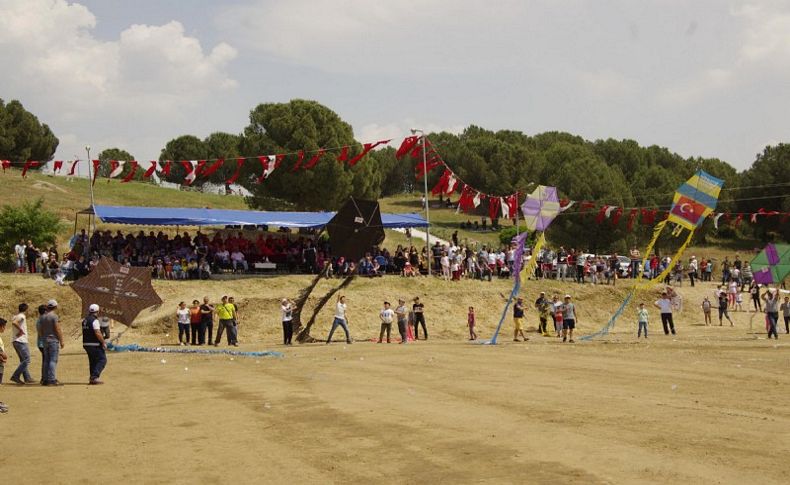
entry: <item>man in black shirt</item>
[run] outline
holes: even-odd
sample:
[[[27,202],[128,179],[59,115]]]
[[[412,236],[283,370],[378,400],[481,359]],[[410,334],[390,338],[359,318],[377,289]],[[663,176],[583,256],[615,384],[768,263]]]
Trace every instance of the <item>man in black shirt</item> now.
[[[428,338],[427,329],[424,317],[424,304],[420,302],[419,297],[415,297],[413,306],[414,320],[414,336],[415,340],[418,340],[419,330],[419,325],[421,324],[425,336],[425,340],[429,339]]]
[[[204,296],[203,303],[200,307],[201,320],[200,325],[198,345],[204,345],[206,342],[206,331],[208,331],[208,341],[209,343],[213,342],[213,322],[214,306],[209,304],[209,300],[208,296]]]
[[[96,303],[89,306],[89,314],[82,320],[82,333],[83,347],[88,355],[90,376],[89,385],[99,385],[104,383],[98,379],[106,365],[106,344],[100,329],[100,322],[98,317],[99,307]]]

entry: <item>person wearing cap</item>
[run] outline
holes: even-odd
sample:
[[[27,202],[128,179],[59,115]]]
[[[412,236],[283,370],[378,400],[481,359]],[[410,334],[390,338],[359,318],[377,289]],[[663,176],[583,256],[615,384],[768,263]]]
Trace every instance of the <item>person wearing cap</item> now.
[[[42,385],[47,386],[58,386],[62,384],[56,379],[56,371],[60,349],[64,349],[64,340],[58,316],[56,312],[58,305],[57,301],[53,299],[48,301],[47,305],[46,312],[41,318],[41,336],[44,341],[44,361],[43,365],[46,370]]]
[[[390,306],[390,302],[386,301],[385,300],[383,309],[380,312],[380,318],[381,322],[379,340],[378,338],[378,343],[382,343],[384,335],[386,332],[387,343],[391,343],[391,332],[392,322],[394,318],[394,312]]]
[[[699,268],[698,262],[696,256],[692,256],[688,268],[688,274],[691,286],[694,287],[695,285],[695,280],[697,276],[697,272]]]
[[[222,339],[223,331],[227,330],[227,339],[228,345],[232,345],[233,342],[230,327],[233,321],[233,307],[228,302],[228,296],[222,296],[220,304],[216,306],[216,311],[218,319],[218,326],[214,343],[215,346],[218,346]]]
[[[415,297],[414,302],[412,306],[412,310],[414,314],[414,339],[417,340],[419,339],[419,327],[421,324],[424,334],[425,340],[427,340],[428,336],[424,313],[424,304],[421,302],[419,297]]]
[[[551,313],[549,307],[550,307],[550,303],[546,297],[544,292],[540,292],[540,296],[535,302],[535,307],[538,312],[539,316],[539,324],[538,331],[544,336],[549,336],[547,329],[547,322],[549,317]]]
[[[674,335],[676,334],[673,319],[673,307],[671,298],[669,296],[667,291],[662,291],[661,298],[654,302],[654,306],[660,310],[662,324],[665,335],[669,335],[670,331]]]
[[[562,305],[563,327],[563,343],[567,339],[570,343],[574,343],[573,334],[577,320],[577,314],[575,310],[575,305],[571,301],[571,296],[567,293],[564,298],[564,302]]]
[[[285,297],[281,302],[282,325],[283,331],[283,345],[292,345],[293,327],[293,311],[294,307],[292,302]]]
[[[408,341],[408,311],[404,299],[399,299],[398,303],[398,307],[395,309],[395,313],[397,320],[398,329],[401,337],[401,344],[406,344]]]
[[[514,341],[517,342],[519,341],[518,337],[521,336],[524,342],[525,341],[529,340],[525,335],[523,331],[524,306],[522,297],[518,297],[517,301],[514,306],[513,316],[514,324]]]
[[[100,321],[98,315],[100,308],[96,303],[89,306],[89,312],[82,322],[82,335],[83,347],[87,354],[89,362],[89,385],[99,385],[104,383],[98,379],[106,365],[106,343],[103,335],[101,331]]]

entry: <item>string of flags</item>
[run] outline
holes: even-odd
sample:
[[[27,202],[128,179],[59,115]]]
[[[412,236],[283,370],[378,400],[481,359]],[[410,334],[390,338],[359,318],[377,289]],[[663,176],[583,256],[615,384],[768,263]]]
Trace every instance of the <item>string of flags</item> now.
[[[109,164],[110,171],[106,178],[111,179],[120,178],[128,165],[129,171],[119,182],[124,183],[132,181],[139,170],[143,170],[142,177],[146,180],[156,174],[170,176],[173,165],[177,164],[184,168],[183,185],[191,185],[200,178],[206,178],[213,174],[223,166],[233,167],[233,173],[225,179],[225,184],[234,184],[239,178],[242,166],[248,161],[257,161],[261,167],[261,174],[254,181],[259,184],[263,182],[286,161],[286,157],[296,156],[295,164],[290,168],[290,172],[313,169],[330,150],[340,150],[335,160],[340,163],[346,163],[352,167],[375,148],[389,144],[391,139],[361,144],[361,149],[355,150],[356,146],[349,145],[330,149],[322,148],[315,151],[300,150],[294,153],[283,153],[272,155],[261,155],[253,157],[240,157],[229,159],[184,160],[180,161],[166,160],[162,161],[152,160],[145,162],[134,160],[74,160],[70,161],[56,160],[52,163],[53,173],[74,176],[80,163],[91,163],[93,182],[95,184],[101,164]],[[47,162],[28,160],[22,164],[22,178],[26,177],[29,170],[45,165]],[[14,164],[9,160],[0,160],[0,164],[4,172]],[[69,167],[63,167],[67,163]]]
[[[224,159],[143,161],[131,160],[55,160],[52,164],[53,173],[74,176],[80,163],[91,163],[94,184],[102,164],[110,164],[107,179],[120,179],[121,183],[131,182],[140,171],[143,179],[149,179],[155,174],[169,176],[174,165],[180,165],[184,172],[183,184],[189,186],[201,179],[207,178],[223,167],[231,167],[232,171],[225,181],[226,185],[237,182],[244,164],[250,161],[260,163],[260,174],[253,182],[260,184],[267,180],[276,169],[286,169],[283,165],[288,162],[290,166],[287,170],[292,173],[313,169],[317,164],[329,158],[330,152],[339,152],[333,157],[336,162],[345,163],[353,167],[375,148],[389,144],[393,139],[383,139],[378,141],[310,151],[300,150],[295,152]],[[487,201],[488,216],[492,219],[514,219],[517,214],[520,192],[500,195],[483,192],[463,181],[444,160],[427,137],[411,135],[404,138],[394,154],[398,160],[408,156],[421,162],[415,164],[415,175],[418,180],[437,169],[442,169],[442,174],[431,191],[434,196],[460,194],[456,207],[457,212],[473,212]],[[651,226],[658,220],[665,218],[670,212],[653,207],[624,207],[587,201],[574,201],[564,198],[559,201],[561,214],[574,206],[578,209],[565,215],[595,215],[595,223],[617,226],[624,220],[627,231],[631,232],[636,224]],[[755,213],[715,212],[711,218],[716,229],[723,223],[738,227],[745,219],[754,224],[772,217],[781,217],[782,224],[790,222],[790,212],[784,213],[761,208]],[[22,178],[26,177],[28,170],[44,166],[47,162],[29,160],[22,163]],[[3,173],[15,164],[8,160],[0,160]]]

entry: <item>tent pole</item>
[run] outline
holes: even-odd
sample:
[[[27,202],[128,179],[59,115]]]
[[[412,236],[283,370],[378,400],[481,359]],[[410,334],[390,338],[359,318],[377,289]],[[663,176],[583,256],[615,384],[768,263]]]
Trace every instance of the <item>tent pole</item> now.
[[[426,244],[427,272],[428,276],[431,276],[431,267],[432,259],[431,255],[430,236],[429,200],[427,178],[428,174],[427,169],[427,141],[426,136],[423,130],[411,129],[412,133],[420,133],[422,140],[423,169],[425,205],[426,223]]]

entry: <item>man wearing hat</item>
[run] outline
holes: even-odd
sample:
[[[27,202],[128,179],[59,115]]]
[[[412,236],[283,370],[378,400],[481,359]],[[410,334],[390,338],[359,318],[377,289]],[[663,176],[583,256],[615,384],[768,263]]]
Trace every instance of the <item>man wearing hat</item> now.
[[[107,363],[106,354],[106,343],[101,330],[101,324],[98,315],[100,308],[96,303],[89,306],[89,312],[82,322],[82,333],[83,347],[88,355],[90,376],[89,385],[99,385],[104,383],[98,379]]]
[[[546,297],[544,292],[540,292],[540,296],[535,302],[535,307],[539,314],[539,323],[538,332],[545,336],[549,336],[547,330],[547,321],[550,315],[549,307],[550,303]]]
[[[46,313],[40,317],[40,338],[42,338],[44,347],[43,354],[43,367],[47,373],[42,378],[42,385],[47,386],[58,386],[62,384],[56,379],[56,369],[58,360],[59,352],[64,346],[64,341],[63,336],[56,311],[58,307],[57,301],[53,299],[48,301],[46,308]]]

